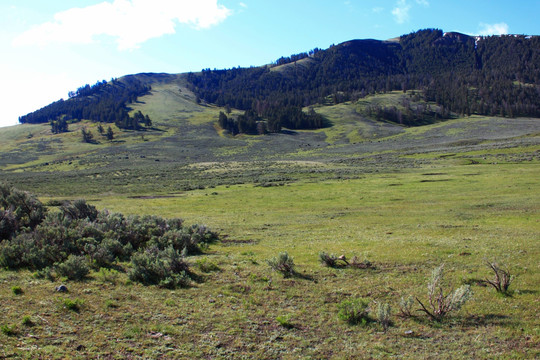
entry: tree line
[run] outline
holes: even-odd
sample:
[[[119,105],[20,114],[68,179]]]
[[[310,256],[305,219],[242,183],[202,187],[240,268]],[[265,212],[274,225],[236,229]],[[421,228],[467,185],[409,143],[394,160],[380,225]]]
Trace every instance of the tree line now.
[[[328,125],[328,121],[321,115],[316,113],[312,107],[307,113],[300,108],[291,106],[279,108],[272,108],[267,111],[263,112],[261,117],[255,110],[249,109],[242,114],[237,116],[228,116],[223,112],[219,112],[218,122],[219,126],[233,135],[241,133],[254,135],[256,134],[277,133],[281,131],[283,127],[290,129],[315,129],[324,127]]]
[[[79,88],[74,92],[70,92],[67,100],[61,99],[31,113],[19,117],[19,122],[32,124],[43,123],[50,123],[52,132],[57,133],[68,131],[68,123],[75,122],[85,119],[103,123],[115,123],[119,128],[139,130],[142,124],[149,127],[152,123],[149,117],[138,112],[133,117],[129,115],[128,104],[133,103],[138,97],[147,93],[151,90],[150,86],[133,77],[126,77],[121,80],[113,79],[109,82],[102,80],[93,85],[85,85]]]

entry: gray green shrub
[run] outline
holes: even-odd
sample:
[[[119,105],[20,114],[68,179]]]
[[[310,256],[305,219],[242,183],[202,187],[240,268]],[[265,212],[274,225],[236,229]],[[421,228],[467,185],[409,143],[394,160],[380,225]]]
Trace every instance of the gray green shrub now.
[[[69,255],[67,259],[62,263],[56,266],[56,271],[58,275],[66,277],[71,280],[81,280],[85,278],[89,274],[90,270],[88,263],[87,258],[83,256]]]
[[[286,252],[278,253],[278,256],[271,259],[267,260],[267,262],[271,268],[275,271],[279,272],[285,277],[290,277],[295,275],[295,265],[292,257]]]
[[[469,285],[465,285],[445,295],[443,290],[444,270],[444,264],[433,270],[431,278],[428,284],[428,302],[426,306],[417,297],[416,299],[422,308],[418,311],[422,311],[428,315],[430,319],[440,322],[451,312],[460,310],[463,305],[469,300],[472,295],[471,289]]]
[[[128,275],[131,281],[139,282],[145,285],[158,285],[162,287],[169,288],[186,287],[190,285],[191,279],[191,275],[188,263],[183,258],[174,248],[170,247],[164,250],[154,247],[135,253],[132,257],[131,262],[132,267]]]
[[[338,306],[338,317],[342,320],[347,322],[352,325],[360,324],[364,325],[368,323],[370,320],[368,313],[369,313],[369,300],[361,298],[355,298],[342,301]]]

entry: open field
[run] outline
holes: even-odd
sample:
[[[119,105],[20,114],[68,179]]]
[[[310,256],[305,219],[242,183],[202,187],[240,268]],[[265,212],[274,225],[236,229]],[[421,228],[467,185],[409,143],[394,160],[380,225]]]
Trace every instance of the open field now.
[[[385,358],[389,357],[460,358],[533,358],[540,355],[538,309],[540,275],[539,218],[540,191],[538,167],[525,164],[496,165],[440,166],[397,173],[373,174],[360,179],[317,182],[304,181],[279,187],[256,187],[250,184],[191,191],[171,197],[137,198],[122,196],[104,196],[93,203],[99,207],[126,213],[156,214],[168,217],[182,216],[188,223],[205,223],[219,230],[224,238],[203,255],[188,258],[204,280],[189,289],[173,291],[129,283],[122,272],[112,283],[102,280],[97,273],[85,283],[68,282],[69,294],[59,295],[53,291],[57,282],[32,278],[30,272],[1,272],[4,311],[0,317],[0,323],[14,326],[17,334],[3,337],[2,356],[30,357],[123,357],[127,356],[213,358]],[[474,297],[463,309],[441,324],[433,323],[421,315],[408,319],[397,317],[400,297],[412,294],[425,300],[427,280],[432,269],[443,263],[448,271],[448,281],[454,285],[472,284]],[[338,319],[337,307],[340,302],[355,297],[368,298],[375,309],[375,302],[389,302],[394,310],[393,324],[385,335],[378,324],[351,326]],[[478,280],[491,276],[484,263],[486,258],[506,263],[515,277],[510,297],[498,296],[493,289],[479,285]],[[319,251],[363,258],[374,263],[375,269],[334,269],[322,267],[318,262]],[[303,276],[287,279],[271,271],[265,261],[282,251],[289,251]],[[67,311],[62,304],[64,298],[84,300],[79,312]],[[201,258],[218,266],[220,271],[204,273],[195,265]],[[287,317],[292,325],[287,329],[275,319],[279,316]],[[31,327],[21,324],[22,316],[29,316],[35,324]],[[13,295],[10,288],[21,285],[23,295]]]
[[[193,98],[178,79],[153,86],[153,94],[133,107],[148,110],[156,127],[144,134],[118,131],[117,142],[81,145],[77,126],[94,126],[89,123],[73,125],[72,133],[51,136],[47,125],[20,126],[0,132],[0,174],[2,181],[38,194],[42,201],[84,198],[96,207],[126,214],[147,214],[183,218],[187,224],[205,224],[221,233],[221,241],[210,246],[203,254],[186,258],[200,278],[191,288],[171,290],[134,283],[125,275],[131,264],[117,263],[118,273],[107,276],[95,270],[85,282],[40,279],[31,272],[0,270],[0,328],[0,358],[69,358],[348,359],[353,358],[500,359],[530,359],[540,357],[540,127],[539,119],[460,118],[413,129],[387,123],[377,123],[358,114],[362,103],[316,108],[333,122],[333,128],[259,136],[225,137],[214,128],[220,108],[193,106]],[[445,263],[447,290],[470,284],[474,295],[463,307],[438,324],[416,310],[413,317],[399,317],[399,299],[413,295],[425,302],[431,270]],[[341,302],[358,298],[368,299],[372,319],[377,317],[377,303],[388,303],[392,306],[391,325],[386,333],[377,321],[352,326],[338,317]],[[485,260],[501,262],[515,276],[507,296],[500,295],[480,281],[492,277]],[[369,260],[374,266],[368,269],[330,268],[320,265],[319,252]],[[293,257],[299,274],[288,279],[271,270],[266,262],[285,250]],[[69,310],[65,299],[79,301],[78,310]],[[70,292],[57,294],[53,289],[64,282]]]

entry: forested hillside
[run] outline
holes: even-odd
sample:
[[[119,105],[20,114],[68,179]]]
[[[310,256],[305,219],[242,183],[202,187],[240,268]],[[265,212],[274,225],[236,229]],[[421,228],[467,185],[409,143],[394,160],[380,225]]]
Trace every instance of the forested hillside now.
[[[98,122],[115,123],[119,128],[139,129],[139,123],[150,120],[138,116],[130,117],[127,108],[127,104],[134,102],[137,98],[149,92],[152,87],[131,76],[126,76],[121,80],[113,79],[109,82],[102,80],[91,86],[87,84],[74,91],[69,93],[69,99],[65,100],[61,99],[36,111],[20,117],[18,122],[35,124],[52,122],[53,132],[67,131],[67,121],[75,122],[83,119],[87,119]]]
[[[219,119],[220,126],[233,134],[242,133],[252,134],[281,131],[282,127],[293,129],[312,129],[327,126],[328,122],[313,110],[304,113],[301,108],[315,104],[334,104],[359,99],[371,94],[393,91],[420,90],[423,101],[438,103],[438,107],[405,107],[405,111],[383,107],[370,109],[370,114],[377,114],[377,119],[400,123],[407,126],[424,125],[427,117],[434,120],[456,115],[480,115],[512,117],[523,116],[540,117],[540,37],[519,35],[474,37],[458,33],[444,33],[440,30],[426,29],[400,37],[399,41],[353,40],[323,50],[315,49],[308,52],[280,58],[273,64],[258,67],[217,70],[204,69],[199,73],[186,74],[189,88],[202,100],[221,107],[245,110],[244,116],[234,118],[223,113]],[[127,76],[117,80],[99,82],[93,86],[87,85],[70,94],[69,100],[60,100],[19,119],[21,123],[52,123],[53,132],[66,130],[65,122],[86,119],[98,122],[116,123],[121,128],[137,129],[140,122],[152,122],[141,114],[137,117],[130,117],[128,105],[151,90],[152,77]]]
[[[361,98],[368,94],[397,90],[418,89],[424,91],[425,100],[440,103],[440,116],[444,117],[451,112],[466,116],[467,114],[540,117],[540,37],[518,35],[483,37],[473,37],[458,33],[444,33],[440,30],[428,29],[402,36],[398,42],[370,40],[355,40],[333,46],[326,50],[295,55],[288,59],[281,58],[274,65],[253,68],[218,70],[205,69],[200,73],[191,73],[188,78],[192,84],[192,90],[207,101],[222,106],[229,106],[246,110],[254,110],[260,115],[272,118],[277,109],[289,108],[294,114],[294,109],[317,103],[338,103]],[[414,119],[407,125],[416,125]]]

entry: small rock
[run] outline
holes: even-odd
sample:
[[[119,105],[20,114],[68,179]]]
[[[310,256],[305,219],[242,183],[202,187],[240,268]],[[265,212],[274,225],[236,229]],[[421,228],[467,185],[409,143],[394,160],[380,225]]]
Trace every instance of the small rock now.
[[[68,292],[68,290],[66,286],[62,284],[62,285],[56,287],[55,290],[58,292]]]
[[[404,332],[404,335],[408,336],[412,336],[414,333],[414,331],[412,330],[408,330]]]

